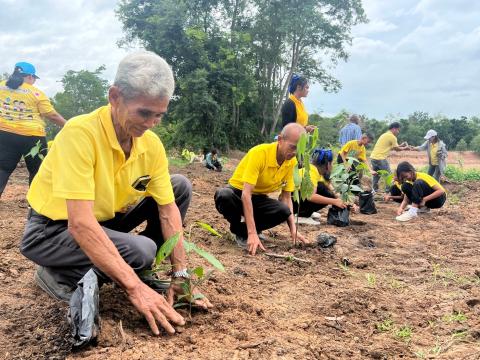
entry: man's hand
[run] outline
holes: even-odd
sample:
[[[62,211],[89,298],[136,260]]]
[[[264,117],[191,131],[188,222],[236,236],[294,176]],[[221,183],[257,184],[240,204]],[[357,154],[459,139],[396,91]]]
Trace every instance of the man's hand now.
[[[307,125],[305,128],[306,132],[311,133],[317,128],[315,125]]]
[[[175,300],[175,296],[178,295],[180,296],[185,294],[181,286],[181,282],[185,279],[179,278],[175,278],[177,279],[172,279],[172,283],[167,292],[167,300],[169,305],[173,306]],[[206,296],[201,299],[198,299],[193,302],[193,305],[200,307],[206,310],[213,307],[213,306]],[[193,297],[201,292],[195,287],[192,292]]]
[[[164,297],[156,292],[140,280],[137,285],[132,289],[127,291],[128,298],[135,307],[146,319],[152,331],[155,335],[159,335],[158,323],[170,334],[174,334],[175,330],[170,322],[179,325],[184,325],[185,321],[181,315],[177,313]]]
[[[309,240],[304,237],[304,236],[297,232],[297,234],[293,233],[291,234],[292,238],[292,242],[295,244],[296,244],[295,239],[295,234],[296,236],[296,240],[299,240],[302,244],[306,245],[311,243],[313,242]]]
[[[384,199],[383,197],[384,201],[390,201],[391,200],[391,196],[389,195],[384,195]]]
[[[405,210],[401,207],[400,206],[397,210],[397,215],[400,216],[404,211]]]
[[[334,206],[335,206],[342,209],[346,208],[347,206],[341,199],[337,198],[332,201]]]
[[[370,170],[370,174],[373,176],[377,175],[378,173],[376,171],[372,170]]]
[[[249,254],[254,255],[255,255],[258,247],[259,247],[264,251],[266,251],[258,236],[259,235],[255,233],[253,234],[248,235],[247,242],[247,247]]]

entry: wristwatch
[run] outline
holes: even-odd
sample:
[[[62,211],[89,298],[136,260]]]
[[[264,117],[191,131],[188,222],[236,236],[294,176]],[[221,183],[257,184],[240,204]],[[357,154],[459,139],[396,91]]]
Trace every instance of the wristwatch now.
[[[172,278],[190,278],[190,276],[187,270],[188,269],[183,269],[183,270],[172,272]]]

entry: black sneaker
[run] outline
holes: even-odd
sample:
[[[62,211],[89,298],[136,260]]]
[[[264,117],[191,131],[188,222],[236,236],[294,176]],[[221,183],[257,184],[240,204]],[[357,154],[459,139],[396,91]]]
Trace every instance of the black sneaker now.
[[[47,268],[42,266],[38,266],[37,270],[34,276],[34,279],[38,286],[52,297],[59,301],[69,302],[72,295],[76,287],[63,284],[57,282],[51,273]]]
[[[237,235],[235,235],[235,240],[238,246],[243,249],[247,249],[247,239],[241,236]]]

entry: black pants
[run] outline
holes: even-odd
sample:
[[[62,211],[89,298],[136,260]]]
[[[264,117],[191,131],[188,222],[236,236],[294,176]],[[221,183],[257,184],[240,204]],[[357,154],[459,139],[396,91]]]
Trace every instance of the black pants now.
[[[45,137],[35,136],[24,136],[4,131],[0,131],[0,196],[1,196],[7,184],[9,178],[11,174],[15,169],[22,156],[27,155],[39,140],[41,144],[40,148],[43,155],[45,155],[47,150],[47,145]],[[28,156],[24,157],[25,162],[29,173],[29,185],[37,173],[42,161],[38,155],[34,157]]]
[[[213,166],[212,166],[207,163],[206,162],[206,167],[211,170],[222,171],[222,167],[221,163],[217,160],[213,160],[215,161],[212,161]]]
[[[406,182],[402,184],[402,191],[412,204],[420,204],[423,200],[423,198],[433,193],[435,190],[430,187],[425,181],[421,180],[417,180],[412,184]],[[441,208],[444,204],[446,200],[446,194],[444,193],[439,197],[428,201],[424,204],[428,208]]]
[[[68,230],[68,220],[52,220],[31,210],[26,226],[25,233],[20,246],[20,250],[22,254],[37,264],[48,268],[53,276],[59,283],[74,286],[93,265],[91,261],[79,246]],[[147,197],[125,214],[117,214],[113,219],[100,223],[108,238],[113,242],[123,259],[137,272],[150,268],[155,257],[157,248],[163,243],[157,204],[151,197]],[[183,175],[172,175],[171,179],[175,197],[175,201],[180,211],[183,220],[186,214],[191,198],[192,190],[190,182]],[[127,233],[145,221],[147,221],[146,229],[139,235]],[[102,278],[107,279],[96,267],[95,270]]]
[[[293,206],[294,213],[301,217],[311,217],[312,213],[317,211],[327,206],[326,204],[319,204],[312,202],[308,200],[303,200],[305,201],[300,200],[300,212],[299,209],[298,203],[294,201]],[[316,194],[332,199],[336,198],[329,188],[323,183],[317,183],[317,189]]]
[[[402,192],[397,186],[393,185],[392,186],[390,190],[390,194],[393,196],[402,196],[403,194]],[[392,200],[398,203],[400,203],[404,200],[402,199],[394,199]]]
[[[243,191],[229,187],[218,189],[215,194],[214,199],[216,208],[230,224],[230,231],[234,234],[246,238],[248,237],[247,227],[245,222],[241,222],[241,217],[243,214],[243,206],[241,196]],[[272,199],[265,195],[254,195],[252,197],[253,214],[257,232],[272,228],[288,219],[291,214],[291,212],[287,205],[278,200]]]

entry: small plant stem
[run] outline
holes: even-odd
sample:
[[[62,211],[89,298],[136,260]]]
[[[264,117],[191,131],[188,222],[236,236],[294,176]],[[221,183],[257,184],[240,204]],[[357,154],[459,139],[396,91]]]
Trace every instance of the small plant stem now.
[[[265,253],[266,256],[275,258],[290,259],[294,261],[311,264],[312,263],[311,261],[295,257],[296,256],[290,255],[285,255],[270,253]]]

